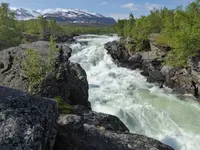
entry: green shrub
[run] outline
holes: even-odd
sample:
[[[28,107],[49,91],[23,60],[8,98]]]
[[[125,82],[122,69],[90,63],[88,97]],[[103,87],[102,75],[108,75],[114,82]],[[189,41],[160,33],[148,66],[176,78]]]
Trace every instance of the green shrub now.
[[[185,67],[187,66],[187,62],[189,57],[194,56],[198,54],[199,54],[200,50],[200,30],[197,29],[193,31],[190,30],[192,29],[186,29],[188,30],[178,31],[172,39],[173,43],[173,51],[170,53],[168,55],[165,61],[166,61],[166,64],[174,66],[181,66]]]
[[[50,49],[48,53],[47,69],[48,72],[52,69],[54,64],[55,64],[55,56],[58,54],[59,50],[60,49],[56,48],[56,44],[55,39],[51,34],[50,39]]]
[[[57,102],[58,104],[59,112],[62,114],[68,114],[72,112],[73,110],[72,106],[68,104],[64,101],[62,99],[60,96],[58,96],[54,98]]]
[[[52,38],[54,37],[51,37],[50,48],[47,59],[45,61],[41,56],[39,52],[35,50],[29,49],[27,49],[25,53],[26,53],[26,57],[22,62],[22,69],[27,77],[28,77],[29,91],[30,92],[32,93],[33,91],[32,92],[33,87],[39,84],[43,79],[46,75],[47,74],[53,69],[53,66],[55,62],[55,57],[59,50],[56,47],[55,39]]]
[[[164,33],[159,33],[161,34],[157,34],[153,36],[153,40],[155,40],[156,44],[161,45],[173,46],[172,45],[172,41],[168,34]]]
[[[27,49],[25,53],[26,53],[26,57],[22,62],[22,68],[25,74],[28,78],[29,90],[29,92],[32,92],[33,87],[38,84],[39,84],[46,74],[46,66],[39,52],[36,51],[31,49]]]

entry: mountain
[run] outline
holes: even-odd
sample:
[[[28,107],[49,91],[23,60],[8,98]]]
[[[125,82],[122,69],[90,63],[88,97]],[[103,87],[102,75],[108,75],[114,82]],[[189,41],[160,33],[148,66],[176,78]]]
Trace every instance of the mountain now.
[[[109,17],[106,17],[100,14],[94,13],[92,13],[85,11],[77,9],[59,9],[61,8],[55,9],[50,9],[34,11],[34,10],[19,8],[15,9],[14,10],[16,14],[16,19],[21,20],[25,20],[34,19],[41,15],[42,15],[48,19],[53,19],[57,21],[57,22],[74,23],[84,23],[95,24],[99,24],[112,25],[116,23],[116,22],[113,18]]]
[[[42,15],[42,14],[36,11],[25,9],[21,8],[17,8],[19,9],[14,9],[17,21],[18,20],[25,20],[34,19],[41,15]]]

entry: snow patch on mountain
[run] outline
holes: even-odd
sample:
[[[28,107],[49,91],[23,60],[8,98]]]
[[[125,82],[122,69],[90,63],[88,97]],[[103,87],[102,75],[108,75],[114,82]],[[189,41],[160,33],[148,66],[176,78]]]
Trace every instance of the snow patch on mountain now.
[[[112,18],[103,16],[103,15],[96,13],[91,13],[86,10],[74,9],[63,9],[61,8],[51,9],[37,10],[37,11],[29,9],[17,8],[11,8],[16,14],[16,19],[21,20],[25,20],[34,19],[41,15],[45,16],[48,19],[54,19],[58,21],[59,22],[79,23],[91,23],[110,24],[115,24],[115,20]]]
[[[16,8],[17,9],[13,9],[15,13],[16,17],[16,19],[21,20],[25,20],[34,19],[41,15],[42,15],[42,14],[36,11],[30,9]]]

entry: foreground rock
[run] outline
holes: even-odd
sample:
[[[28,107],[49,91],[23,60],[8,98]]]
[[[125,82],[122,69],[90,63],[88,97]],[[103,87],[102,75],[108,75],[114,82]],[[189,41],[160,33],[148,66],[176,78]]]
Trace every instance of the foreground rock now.
[[[85,150],[173,150],[173,149],[153,139],[140,135],[133,134],[127,133],[121,131],[117,132],[100,124],[94,124],[93,121],[85,119],[84,116],[76,115],[66,115],[64,116],[60,116],[58,120],[58,133],[56,142],[54,150],[64,150],[68,149]],[[115,126],[114,124],[110,126]],[[98,120],[98,116],[96,119]]]
[[[110,115],[101,113],[99,113],[89,110],[82,106],[78,105],[76,106],[74,106],[74,114],[79,115],[77,116],[82,116],[83,122],[86,123],[91,124],[95,126],[103,127],[108,130],[111,130],[115,132],[129,132],[129,130],[126,126],[120,119],[115,116]]]
[[[45,59],[47,56],[48,52],[50,49],[50,43],[48,42],[43,41],[39,41],[37,42],[36,42],[28,44],[22,44],[18,46],[9,48],[2,51],[0,51],[0,64],[2,64],[0,68],[0,81],[1,85],[3,85],[7,86],[11,88],[17,89],[25,91],[28,91],[27,78],[24,73],[22,69],[22,63],[25,56],[25,51],[28,49],[32,49],[38,52],[40,52],[41,56]]]
[[[0,149],[3,150],[23,150],[21,149],[28,150],[52,150],[54,145],[56,134],[56,128],[55,124],[58,116],[57,105],[55,101],[48,99],[39,97],[35,97],[21,91],[15,90],[0,86],[0,110],[1,108],[0,117]]]
[[[158,141],[141,135],[131,134],[128,129],[117,117],[105,114],[94,112],[83,106],[78,105],[74,107],[73,114],[61,115],[57,121],[58,113],[57,102],[46,98],[36,97],[20,91],[0,86],[0,106],[1,110],[0,115],[0,150],[19,150],[23,149],[28,150],[74,150],[72,149],[81,150],[152,150],[173,150],[170,147],[163,144]]]
[[[34,93],[50,98],[54,98],[58,96],[62,98],[62,99],[70,104],[75,105],[80,104],[90,108],[90,105],[88,101],[88,88],[87,77],[85,72],[80,65],[75,63],[71,63],[69,60],[72,50],[67,46],[63,44],[58,44],[59,47],[63,46],[62,47],[64,57],[62,61],[57,60],[55,67],[52,72],[47,75],[38,87]],[[0,51],[0,84],[6,86],[24,91],[29,92],[28,78],[24,73],[22,67],[23,60],[25,56],[25,51],[28,49],[32,49],[40,53],[42,57],[45,61],[49,52],[50,48],[50,42],[39,41],[32,43],[19,45],[21,46],[14,47]]]

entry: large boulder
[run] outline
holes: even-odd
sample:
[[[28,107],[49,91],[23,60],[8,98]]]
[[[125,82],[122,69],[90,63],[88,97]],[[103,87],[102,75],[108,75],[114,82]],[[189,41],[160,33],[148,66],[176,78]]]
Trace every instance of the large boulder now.
[[[26,44],[22,44],[18,46],[9,48],[4,50],[0,51],[0,84],[8,87],[25,91],[29,91],[28,90],[27,78],[22,69],[22,64],[25,57],[25,53],[27,49],[31,49],[36,51],[40,53],[40,54],[45,61],[46,59],[44,58],[46,58],[50,49],[50,43],[48,42],[43,41],[39,41],[37,42]],[[68,46],[60,44],[60,46],[62,46],[64,51],[67,53],[69,53],[70,49]]]
[[[60,116],[58,120],[58,133],[54,150],[64,150],[68,149],[85,150],[174,150],[168,146],[163,144],[156,140],[140,135],[122,132],[117,133],[105,128],[104,126],[99,126],[92,124],[91,124],[90,120],[88,123],[84,118],[84,117],[77,115],[68,115],[64,116]]]
[[[162,66],[163,58],[166,54],[167,53],[157,48],[155,45],[151,44],[151,51],[146,52],[142,52],[140,53],[142,56],[142,70],[148,70],[148,72],[154,71],[156,70],[160,70]]]
[[[180,68],[176,68],[169,66],[163,66],[161,69],[162,74],[165,76],[165,85],[171,88],[174,88],[175,80],[174,82],[173,78],[178,70],[180,70]]]
[[[91,109],[90,103],[88,100],[88,94],[89,86],[88,84],[86,72],[84,70],[80,65],[76,63],[72,63],[68,60],[70,56],[61,53],[56,59],[55,66],[53,70],[42,80],[38,90],[35,93],[45,97],[55,98],[56,97],[61,97],[63,101],[67,102],[68,104],[75,105],[81,105]]]
[[[54,145],[56,134],[56,121],[58,116],[57,105],[55,101],[46,98],[36,97],[20,91],[0,86],[0,145],[0,149],[3,150],[52,150]]]
[[[107,43],[104,45],[105,48],[112,57],[114,59],[116,59],[122,61],[126,61],[128,60],[130,56],[127,50],[126,49],[125,44],[117,42],[118,41],[115,41]]]
[[[140,63],[142,58],[142,55],[139,53],[137,53],[135,54],[130,57],[129,57],[128,61],[134,64],[135,63]]]
[[[114,60],[117,65],[123,67],[125,67],[131,69],[135,69],[140,68],[141,70],[141,55],[138,53],[135,54],[130,57],[130,53],[126,47],[125,44],[126,46],[126,40],[122,39],[123,40],[119,42],[115,41],[107,43],[104,46],[105,48]]]
[[[71,63],[69,60],[72,50],[67,45],[61,44],[56,45],[60,48],[62,47],[62,52],[64,57],[62,63],[57,58],[54,69],[46,76],[36,88],[37,89],[31,89],[37,94],[47,97],[53,98],[57,97],[61,97],[65,101],[72,105],[76,105],[78,104],[90,107],[90,103],[88,101],[88,86],[87,77],[85,72],[80,65],[75,63]],[[32,43],[19,45],[19,46],[6,49],[0,52],[0,84],[6,86],[24,91],[29,92],[28,77],[24,73],[22,66],[23,60],[25,57],[25,53],[27,49],[31,49],[39,52],[43,59],[47,60],[48,53],[50,50],[50,42],[39,41]]]
[[[163,72],[157,71],[153,71],[149,73],[149,77],[148,77],[147,81],[151,83],[156,83],[161,87],[163,87],[163,85],[165,81],[165,76],[161,73]]]

